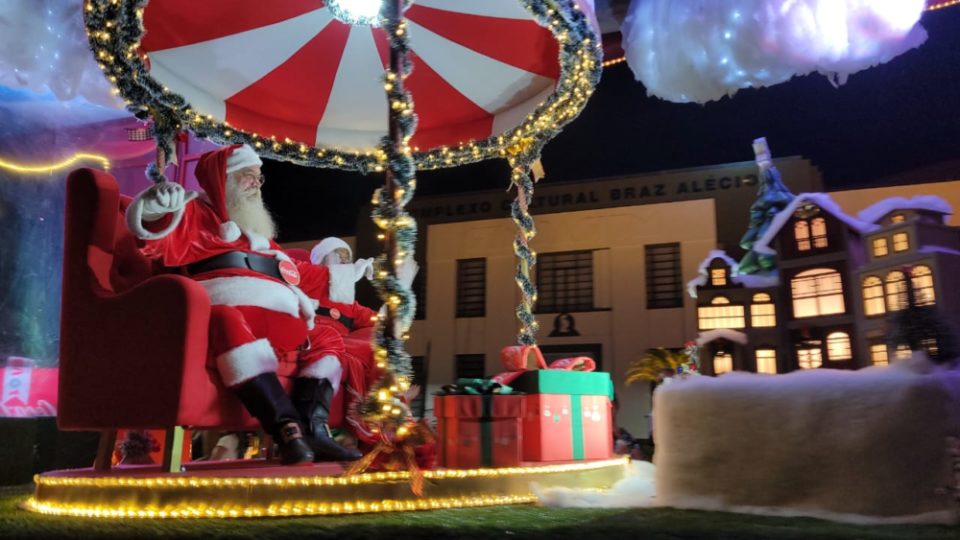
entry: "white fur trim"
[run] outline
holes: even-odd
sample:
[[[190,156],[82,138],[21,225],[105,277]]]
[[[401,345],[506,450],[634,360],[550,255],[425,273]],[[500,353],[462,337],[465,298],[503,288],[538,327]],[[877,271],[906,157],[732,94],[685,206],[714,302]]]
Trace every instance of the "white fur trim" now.
[[[313,247],[311,251],[310,258],[311,263],[318,265],[322,263],[325,256],[337,249],[343,248],[350,252],[351,258],[353,257],[352,249],[350,247],[346,242],[339,238],[335,237],[327,237]]]
[[[156,215],[143,212],[143,208],[146,201],[145,197],[149,194],[153,198],[153,191],[150,187],[139,194],[132,200],[125,213],[125,218],[129,231],[142,240],[156,240],[164,238],[178,226],[182,218],[185,206],[188,202],[197,197],[197,192],[186,192],[183,205],[179,208],[171,212],[173,215],[170,224],[164,229],[158,232],[152,232],[143,227],[143,222],[145,217],[151,217],[155,220],[161,218],[164,214]]]
[[[252,250],[261,251],[270,250],[270,243],[268,239],[262,235],[253,231],[245,230],[243,232],[250,244]]]
[[[247,167],[258,166],[262,166],[263,162],[253,149],[248,145],[245,144],[238,148],[234,149],[227,159],[226,164],[226,175]]]
[[[259,339],[234,348],[218,356],[216,360],[218,370],[224,384],[228,387],[234,387],[261,374],[276,372],[278,368],[278,361],[274,351],[267,339]]]
[[[307,378],[311,378],[321,380],[326,379],[331,383],[334,393],[338,390],[342,376],[342,367],[338,358],[333,355],[326,355],[299,370],[298,376]]]
[[[274,311],[285,313],[295,317],[300,317],[300,302],[298,296],[287,285],[263,278],[239,276],[203,280],[198,282],[208,291],[212,305],[245,306],[255,306]]]
[[[281,261],[293,262],[291,258],[287,254],[282,251],[278,250],[266,249],[268,250],[258,250],[258,253],[274,257],[276,260]]]
[[[220,238],[227,242],[235,242],[241,236],[241,230],[235,221],[227,221],[220,224]]]
[[[309,330],[313,330],[316,314],[316,308],[319,304],[319,302],[308,297],[299,287],[292,285],[287,285],[297,298],[298,302],[300,315],[305,321]]]
[[[337,265],[328,265],[329,273],[329,297],[331,301],[346,304],[352,304],[355,299],[355,282],[360,278],[356,274],[356,269],[353,264],[339,264]]]

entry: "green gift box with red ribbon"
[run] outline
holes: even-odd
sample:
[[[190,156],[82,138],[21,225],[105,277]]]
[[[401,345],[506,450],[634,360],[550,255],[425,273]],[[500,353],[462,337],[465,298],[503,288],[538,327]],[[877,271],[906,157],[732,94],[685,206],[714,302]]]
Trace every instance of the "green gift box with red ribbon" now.
[[[444,387],[443,391],[434,397],[434,413],[438,422],[439,461],[441,466],[451,468],[507,467],[520,465],[522,455],[522,432],[521,425],[524,409],[524,395],[514,395],[511,388],[488,380],[478,379],[460,379],[457,384]]]

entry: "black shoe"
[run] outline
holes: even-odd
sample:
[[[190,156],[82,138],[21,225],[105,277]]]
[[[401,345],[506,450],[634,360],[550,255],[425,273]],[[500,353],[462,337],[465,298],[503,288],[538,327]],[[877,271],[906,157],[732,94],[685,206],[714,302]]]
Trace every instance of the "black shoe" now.
[[[315,456],[315,461],[356,461],[362,457],[362,453],[355,449],[350,449],[342,446],[333,439],[328,426],[330,406],[334,392],[331,384],[328,380],[299,377],[294,380],[293,401],[306,428],[306,439]]]
[[[234,390],[246,408],[261,424],[264,430],[272,436],[278,445],[282,465],[292,465],[313,462],[315,457],[306,441],[297,412],[280,383],[275,373],[265,373],[245,382]]]

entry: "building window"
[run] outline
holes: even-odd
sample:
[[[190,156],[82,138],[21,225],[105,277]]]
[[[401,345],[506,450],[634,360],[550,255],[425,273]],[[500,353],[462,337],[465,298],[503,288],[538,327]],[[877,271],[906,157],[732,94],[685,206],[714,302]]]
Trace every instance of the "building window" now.
[[[920,306],[931,305],[935,304],[935,296],[932,272],[929,267],[921,265],[913,268],[911,272],[911,279],[916,305]]]
[[[832,269],[821,268],[804,271],[796,275],[791,281],[794,317],[801,318],[843,313],[845,309],[841,276],[839,272]]]
[[[864,303],[864,307],[866,316],[875,316],[884,314],[886,312],[884,300],[884,292],[883,283],[878,276],[868,276],[863,281],[862,288]]]
[[[772,348],[759,348],[755,350],[757,373],[772,374],[777,374],[776,357],[776,350]]]
[[[464,378],[476,379],[477,378],[484,378],[485,370],[485,354],[457,354],[456,359],[455,373],[457,379]]]
[[[801,369],[812,369],[819,368],[822,364],[822,353],[819,341],[806,342],[797,347],[798,364]]]
[[[811,220],[811,233],[814,248],[824,248],[828,246],[826,223],[823,217],[816,217]]]
[[[683,306],[683,292],[681,268],[681,252],[679,243],[645,245],[647,309],[676,308]]]
[[[873,365],[886,365],[889,363],[888,358],[888,353],[886,344],[882,343],[874,343],[870,345],[870,357]]]
[[[911,349],[906,344],[901,344],[896,347],[894,358],[897,361],[909,359],[912,353]]]
[[[795,222],[794,231],[796,243],[799,251],[806,251],[811,249],[810,235],[810,231],[808,222],[804,220],[799,220]]]
[[[715,268],[710,270],[711,280],[711,285],[716,287],[727,286],[727,270],[724,268]]]
[[[538,312],[545,313],[589,311],[594,308],[593,297],[593,251],[577,251],[573,252],[546,253],[538,255],[537,278],[538,297],[536,308]]]
[[[896,214],[892,216],[891,217],[891,223],[895,224],[897,223],[901,223],[905,221],[905,216],[902,214]]]
[[[485,317],[485,291],[486,259],[482,258],[475,259],[463,259],[457,261],[457,288],[456,317]]]
[[[907,303],[906,286],[905,274],[899,271],[893,271],[888,273],[885,280],[887,311],[897,311],[905,308]]]
[[[872,239],[873,255],[876,257],[880,257],[885,256],[889,254],[887,239],[884,237],[881,237]]]
[[[720,375],[724,373],[731,372],[733,369],[733,359],[731,354],[727,352],[719,352],[713,356],[713,367],[715,375]]]
[[[753,296],[751,307],[751,327],[772,327],[776,326],[775,306],[772,302],[770,295],[765,293],[758,293]]]
[[[909,250],[909,242],[907,233],[902,232],[900,233],[895,233],[893,236],[893,248],[895,252],[901,252]]]
[[[425,411],[425,398],[427,391],[427,372],[424,356],[411,356],[411,366],[413,375],[411,385],[415,385],[419,387],[420,391],[410,403],[411,410],[414,416],[419,418],[423,416]]]
[[[745,310],[743,305],[731,305],[729,300],[725,297],[720,296],[715,298],[711,301],[711,306],[698,307],[698,315],[699,329],[703,330],[718,329],[722,328],[731,329],[738,329],[745,328]]]
[[[427,297],[426,293],[427,273],[428,269],[426,264],[421,263],[413,282],[412,287],[417,303],[416,302],[415,320],[424,320],[426,317],[426,303]]]
[[[830,361],[840,361],[852,359],[852,355],[850,338],[848,334],[844,332],[832,332],[827,337],[827,356]]]

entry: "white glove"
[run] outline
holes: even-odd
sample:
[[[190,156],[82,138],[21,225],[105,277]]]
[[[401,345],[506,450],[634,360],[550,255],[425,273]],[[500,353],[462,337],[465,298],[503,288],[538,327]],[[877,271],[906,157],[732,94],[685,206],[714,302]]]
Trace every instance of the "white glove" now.
[[[320,302],[307,296],[299,287],[292,285],[287,285],[294,293],[298,300],[300,315],[305,322],[309,330],[314,329],[314,321],[316,314],[315,312]]]
[[[410,288],[419,270],[419,266],[418,265],[411,255],[408,255],[396,269],[398,279],[402,284],[408,288]]]
[[[366,277],[369,281],[373,276],[373,268],[374,258],[368,258],[366,259],[359,259],[354,263],[355,275],[357,281],[364,277]]]
[[[147,221],[155,221],[168,213],[175,212],[182,209],[185,204],[197,196],[195,192],[187,194],[182,186],[173,182],[160,182],[145,190],[140,197],[143,201],[142,220]]]

